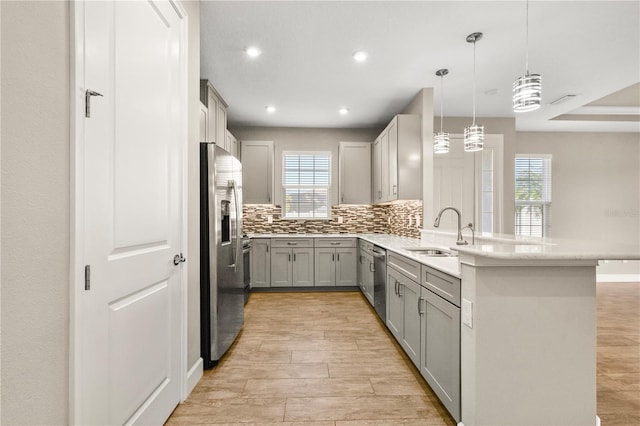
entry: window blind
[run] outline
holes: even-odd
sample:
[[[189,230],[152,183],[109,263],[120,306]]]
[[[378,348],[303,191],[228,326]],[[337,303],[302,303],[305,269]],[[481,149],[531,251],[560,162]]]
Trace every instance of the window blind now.
[[[515,227],[516,235],[522,235],[542,237],[549,235],[549,213],[552,199],[551,156],[545,155],[516,155],[515,164]]]
[[[283,152],[283,192],[284,196],[282,217],[288,219],[302,219],[307,218],[328,219],[330,212],[329,206],[331,182],[331,152]]]

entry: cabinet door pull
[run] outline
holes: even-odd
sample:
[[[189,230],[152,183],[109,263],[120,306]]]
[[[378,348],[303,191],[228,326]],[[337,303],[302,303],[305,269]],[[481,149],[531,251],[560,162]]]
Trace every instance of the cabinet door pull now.
[[[398,293],[399,297],[403,297],[404,296],[404,292],[401,290],[404,286],[405,285],[401,282],[399,282],[398,285]]]
[[[293,260],[295,263],[296,259],[296,255],[294,252],[293,256]]]
[[[337,254],[337,259],[338,263],[340,261],[340,257],[338,252]]]
[[[291,262],[291,254],[288,254],[288,261]]]
[[[393,186],[393,195],[396,195],[397,193],[397,186],[395,183]]]
[[[399,281],[395,280],[394,287],[394,292],[397,297],[398,294],[398,282]]]
[[[417,300],[417,307],[419,316],[421,316],[425,313],[421,310],[421,303],[423,299],[420,296]]]
[[[375,272],[375,267],[374,263],[370,262],[369,264],[369,268],[370,272]]]
[[[287,245],[296,245],[299,243],[293,242],[287,242]]]
[[[336,254],[332,253],[332,262],[336,261],[335,260],[335,255]]]
[[[269,253],[269,245],[266,245],[266,252]]]

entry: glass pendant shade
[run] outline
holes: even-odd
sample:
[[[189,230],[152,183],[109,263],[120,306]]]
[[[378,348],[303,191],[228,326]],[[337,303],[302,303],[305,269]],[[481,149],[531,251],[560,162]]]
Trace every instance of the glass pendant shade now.
[[[435,154],[444,154],[449,152],[450,140],[449,133],[443,132],[437,132],[434,137],[434,145],[433,149]]]
[[[541,78],[540,74],[531,74],[527,73],[527,74],[516,79],[513,84],[513,110],[516,112],[526,112],[535,110],[539,108],[541,104],[541,93],[542,89]]]
[[[484,127],[481,125],[474,125],[464,128],[464,148],[465,152],[471,152],[483,150],[484,132]]]

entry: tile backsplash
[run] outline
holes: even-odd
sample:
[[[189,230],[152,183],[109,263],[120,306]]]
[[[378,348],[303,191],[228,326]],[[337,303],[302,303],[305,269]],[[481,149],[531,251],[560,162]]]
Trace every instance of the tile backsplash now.
[[[297,233],[385,233],[403,236],[419,238],[422,225],[422,201],[416,200],[400,201],[384,205],[337,205],[332,207],[332,220],[281,220],[281,207],[276,205],[261,205],[251,204],[243,206],[243,225],[245,233],[280,233],[284,234]],[[272,223],[267,222],[270,215],[272,219]],[[339,218],[342,218],[343,223],[339,223]]]

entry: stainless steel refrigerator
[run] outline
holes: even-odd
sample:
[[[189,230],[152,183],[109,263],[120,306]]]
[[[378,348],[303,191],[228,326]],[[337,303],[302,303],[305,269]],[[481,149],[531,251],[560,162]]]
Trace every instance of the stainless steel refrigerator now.
[[[242,230],[242,178],[241,163],[233,156],[213,143],[200,143],[200,247],[201,351],[205,368],[212,368],[233,343],[244,323],[244,300]]]

